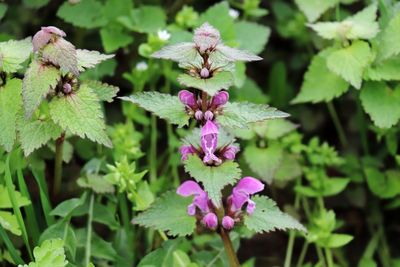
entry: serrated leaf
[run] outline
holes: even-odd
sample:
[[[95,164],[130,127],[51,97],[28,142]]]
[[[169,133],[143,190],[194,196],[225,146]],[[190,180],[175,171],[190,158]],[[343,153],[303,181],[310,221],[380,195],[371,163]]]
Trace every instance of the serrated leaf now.
[[[74,45],[64,39],[60,37],[54,42],[50,43],[44,47],[42,51],[41,50],[43,60],[50,62],[56,66],[60,67],[62,72],[65,73],[70,72],[77,76],[79,73],[78,68],[77,53]]]
[[[247,62],[252,61],[257,61],[262,60],[262,58],[250,52],[243,50],[241,50],[227,46],[223,44],[218,44],[215,49],[214,53],[210,53],[209,57],[211,62],[218,62],[218,64],[223,65],[227,63],[222,64],[221,62],[226,62],[243,61]]]
[[[370,66],[365,70],[364,77],[365,79],[375,81],[381,81],[400,80],[400,71],[399,73],[400,65],[400,58],[398,55],[397,57],[393,57],[383,61],[377,62],[377,63]]]
[[[181,43],[164,46],[163,48],[156,52],[151,55],[152,57],[156,58],[165,59],[169,59],[178,62],[197,62],[200,56],[196,48],[195,49],[195,44],[190,42],[185,42]]]
[[[60,7],[57,12],[57,16],[69,23],[75,26],[86,28],[90,29],[98,27],[103,26],[107,23],[105,16],[103,16],[103,12],[98,12],[103,9],[103,5],[99,1],[93,0],[83,0],[75,4],[70,3],[69,1],[65,1]]]
[[[271,31],[268,27],[256,23],[245,21],[236,22],[234,26],[239,44],[239,48],[256,54],[261,53],[264,49],[268,41]]]
[[[25,117],[30,118],[32,114],[37,108],[52,88],[55,88],[60,78],[60,73],[58,69],[52,66],[47,65],[43,65],[37,61],[33,61],[26,72],[23,81],[22,95],[24,104],[25,113]]]
[[[21,113],[17,120],[17,127],[19,139],[22,148],[24,152],[25,156],[27,156],[37,149],[41,147],[51,140],[54,140],[61,136],[62,131],[61,127],[57,125],[49,119],[25,119]]]
[[[329,50],[325,50],[313,57],[313,58],[304,77],[304,80],[299,93],[291,102],[296,104],[310,102],[314,103],[323,102],[328,102],[333,99],[341,95],[346,92],[349,88],[349,84],[342,78],[338,75],[332,72],[328,69],[326,61],[326,57],[330,52]]]
[[[113,52],[120,48],[125,47],[131,43],[132,43],[134,39],[133,39],[132,35],[122,30],[124,29],[120,27],[108,27],[106,28],[102,28],[100,31],[100,35],[104,49],[107,52]]]
[[[266,148],[259,148],[255,146],[247,146],[244,151],[244,157],[251,170],[258,175],[261,179],[270,184],[272,181],[278,168],[280,165],[282,160],[283,152],[282,148],[277,144],[273,143],[273,144]]]
[[[309,22],[313,22],[319,18],[326,11],[330,8],[334,7],[337,3],[339,1],[335,0],[326,0],[322,1],[318,0],[295,0],[295,2],[299,8],[306,16]]]
[[[277,119],[275,120],[266,121],[252,124],[252,129],[261,137],[265,137],[270,140],[275,139],[282,137],[296,129],[299,126],[285,119]]]
[[[280,118],[284,118],[290,115],[286,113],[278,110],[277,109],[264,104],[257,104],[245,102],[229,102],[224,105],[223,110],[223,114],[217,116],[217,122],[221,125],[228,128],[236,128],[234,127],[243,128],[247,128],[249,123],[259,122],[267,120]]]
[[[96,94],[99,99],[99,100],[109,102],[109,103],[113,102],[113,98],[116,97],[117,93],[119,92],[119,88],[118,87],[97,81],[92,80],[90,81],[85,81],[84,84],[85,84]]]
[[[333,72],[340,76],[356,88],[360,90],[364,69],[370,64],[372,57],[371,50],[367,42],[361,41],[354,41],[350,46],[334,51],[329,55],[327,57],[327,67]]]
[[[102,54],[97,51],[93,51],[84,49],[77,49],[76,52],[78,70],[81,72],[87,69],[95,67],[95,66],[103,61],[107,60],[114,57],[114,55],[110,55]]]
[[[93,141],[109,147],[113,146],[105,130],[104,116],[102,112],[98,97],[87,85],[81,85],[78,91],[68,95],[53,98],[49,105],[50,115],[54,122],[66,130],[83,138],[87,138]]]
[[[281,212],[274,201],[266,197],[260,196],[256,196],[251,199],[256,203],[256,207],[254,213],[250,215],[246,215],[244,221],[245,226],[250,230],[258,233],[274,231],[275,230],[280,230],[293,229],[301,231],[306,232],[305,227],[296,220],[289,215]]]
[[[395,16],[390,20],[388,24],[378,38],[378,57],[381,59],[385,59],[400,53],[400,48],[398,44],[400,43],[400,12],[397,12]]]
[[[2,128],[0,132],[0,146],[3,146],[6,151],[9,152],[12,150],[16,136],[16,120],[18,111],[21,109],[22,102],[21,93],[22,83],[20,79],[12,79],[7,81],[6,85],[4,87],[0,87],[0,124]]]
[[[196,225],[196,218],[187,214],[187,206],[192,202],[192,198],[184,198],[178,195],[174,192],[167,192],[154,202],[149,209],[141,213],[133,219],[133,223],[163,231],[167,231],[168,234],[174,236],[184,236],[192,234]]]
[[[114,193],[115,190],[113,185],[107,180],[102,176],[95,174],[87,174],[86,177],[82,177],[77,180],[78,185],[83,188],[88,188],[99,194]]]
[[[400,116],[400,87],[393,89],[389,88],[385,83],[379,82],[368,82],[363,87],[360,93],[360,99],[363,107],[366,112],[371,118],[375,125],[381,128],[389,128],[398,123]]]
[[[214,96],[219,90],[224,89],[228,89],[233,83],[233,77],[231,73],[226,71],[218,72],[213,75],[213,77],[206,79],[204,79],[186,74],[182,74],[178,76],[178,80],[180,84],[188,87],[192,87],[206,92],[211,96]]]
[[[69,263],[66,259],[65,253],[63,245],[64,245],[64,241],[61,239],[51,239],[43,242],[39,247],[35,247],[33,253],[35,258],[35,262],[32,262],[27,265],[19,265],[19,267],[64,267]]]
[[[164,94],[156,92],[142,92],[136,94],[129,97],[122,97],[121,100],[129,101],[140,106],[148,111],[152,112],[156,115],[163,119],[169,120],[168,121],[173,124],[176,124],[180,127],[184,126],[188,124],[189,116],[185,110],[185,106],[182,104],[177,96],[173,96],[168,94]]]
[[[189,173],[197,181],[202,183],[205,191],[207,192],[209,197],[217,207],[221,204],[222,193],[221,191],[225,186],[234,184],[241,176],[241,171],[237,163],[233,161],[226,161],[218,166],[206,166],[198,156],[189,156],[187,160],[184,161],[185,167],[185,171]]]
[[[27,60],[32,51],[31,37],[29,37],[22,40],[12,40],[5,42],[0,42],[0,70],[1,70],[7,73],[13,73],[19,70],[22,66],[21,64]]]
[[[19,236],[21,235],[21,231],[16,217],[13,213],[6,211],[1,211],[0,209],[0,224],[5,230],[9,231],[13,234]]]
[[[1,185],[0,186],[0,208],[7,208],[5,209],[11,208],[13,207],[8,193],[8,189],[5,186]],[[31,204],[30,200],[23,196],[22,196],[20,192],[14,190],[13,195],[15,196],[18,207],[21,207],[26,206]]]
[[[133,30],[144,33],[154,33],[161,29],[164,29],[166,26],[166,15],[163,8],[160,7],[160,6],[142,5],[140,7],[133,10],[131,16],[133,23]]]

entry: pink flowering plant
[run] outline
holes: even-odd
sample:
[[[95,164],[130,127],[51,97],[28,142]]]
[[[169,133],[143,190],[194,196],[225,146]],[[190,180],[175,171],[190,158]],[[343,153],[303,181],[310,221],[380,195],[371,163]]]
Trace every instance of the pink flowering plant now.
[[[292,217],[280,211],[273,200],[260,195],[265,186],[261,181],[253,177],[242,177],[242,173],[235,159],[240,148],[232,133],[235,129],[248,127],[253,123],[273,119],[286,117],[289,115],[267,105],[244,102],[230,102],[228,90],[233,83],[235,62],[240,61],[245,62],[261,60],[261,58],[248,52],[229,47],[222,42],[219,31],[208,23],[205,23],[194,31],[193,42],[180,43],[166,46],[152,55],[155,58],[175,60],[186,73],[178,75],[178,81],[185,89],[181,90],[177,96],[155,92],[141,92],[122,99],[132,102],[180,127],[187,126],[192,119],[198,126],[182,139],[180,151],[185,170],[192,178],[182,182],[175,192],[168,192],[155,201],[151,207],[134,218],[133,223],[163,231],[172,236],[185,236],[206,231],[216,232],[221,236],[231,267],[240,266],[230,238],[230,233],[243,226],[254,233],[268,232],[276,229],[294,229],[305,231],[304,227]]]

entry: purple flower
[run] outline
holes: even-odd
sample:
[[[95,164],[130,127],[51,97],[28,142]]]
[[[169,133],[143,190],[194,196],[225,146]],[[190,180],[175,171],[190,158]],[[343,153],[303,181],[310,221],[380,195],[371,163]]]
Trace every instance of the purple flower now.
[[[204,118],[207,120],[212,120],[214,116],[213,112],[209,110],[204,113]]]
[[[214,155],[214,153],[217,147],[218,135],[219,131],[217,126],[210,120],[207,120],[206,124],[202,127],[201,132],[201,146],[205,155],[203,159],[203,162],[207,163],[211,163],[214,161],[218,163],[221,163],[221,161],[218,157]]]
[[[215,95],[212,99],[211,105],[215,107],[221,106],[227,103],[229,99],[229,93],[225,91],[221,91]]]
[[[205,226],[210,229],[215,230],[218,225],[218,219],[215,213],[210,212],[203,217],[202,221]]]
[[[235,146],[231,145],[229,146],[225,149],[225,150],[223,154],[223,157],[228,160],[234,160],[237,152],[239,151],[239,148]]]
[[[207,23],[205,23],[195,30],[194,34],[193,41],[200,52],[200,53],[204,53],[207,50],[213,50],[217,45],[220,41],[220,35],[219,31],[212,26],[206,22]]]
[[[224,216],[222,220],[222,225],[225,229],[230,230],[232,229],[235,223],[234,219],[232,217],[228,216]]]
[[[258,180],[252,177],[243,177],[233,189],[231,196],[228,199],[228,203],[232,204],[231,205],[231,210],[234,212],[241,210],[244,204],[247,203],[247,207],[246,211],[251,215],[254,211],[257,205],[249,198],[254,194],[263,190],[265,185]]]
[[[197,106],[196,102],[196,98],[194,94],[186,90],[181,90],[178,94],[178,96],[180,100],[185,106],[190,106],[188,107],[193,108]]]
[[[203,112],[200,110],[198,110],[195,112],[195,116],[196,120],[202,120],[203,118]]]
[[[191,145],[182,145],[180,149],[181,156],[181,160],[183,161],[187,159],[189,154],[195,154],[197,152],[195,148]]]
[[[176,192],[180,195],[186,197],[194,195],[194,197],[192,202],[188,207],[188,211],[187,209],[188,214],[192,216],[195,215],[196,211],[196,207],[200,209],[203,213],[207,213],[210,211],[208,206],[209,200],[207,193],[195,182],[193,181],[186,181],[179,186]]]
[[[200,76],[203,78],[208,78],[210,74],[208,69],[206,68],[202,68],[200,72]]]
[[[34,35],[32,40],[33,50],[35,52],[39,50],[50,42],[51,39],[54,35],[60,37],[64,37],[66,36],[65,32],[53,26],[48,26],[46,27],[41,27],[41,30],[39,31]]]

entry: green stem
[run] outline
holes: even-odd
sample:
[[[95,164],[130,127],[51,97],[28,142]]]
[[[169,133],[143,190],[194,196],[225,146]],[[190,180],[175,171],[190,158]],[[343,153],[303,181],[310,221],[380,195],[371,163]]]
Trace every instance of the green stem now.
[[[326,260],[327,258],[327,263],[328,267],[334,267],[333,259],[331,250],[328,248],[326,248],[325,250]]]
[[[340,140],[342,147],[344,147],[348,144],[345,133],[338,116],[334,106],[332,103],[333,102],[327,102],[327,107],[334,124]]]
[[[54,219],[50,214],[50,213],[52,209],[51,204],[49,200],[49,195],[47,185],[44,178],[44,174],[42,173],[38,173],[36,170],[32,169],[32,172],[35,179],[39,187],[39,190],[42,208],[43,212],[47,225],[48,226],[52,225],[55,223]]]
[[[87,234],[86,242],[85,261],[85,267],[88,267],[90,263],[91,253],[91,242],[92,236],[91,238],[92,232],[92,223],[93,217],[94,197],[94,193],[92,192],[90,197],[90,201],[88,215]]]
[[[158,230],[159,235],[160,235],[163,240],[163,241],[167,241],[168,239],[168,238],[164,232],[160,230]]]
[[[303,245],[301,250],[300,255],[298,259],[298,261],[296,265],[296,267],[300,267],[304,265],[303,264],[309,245],[309,244],[306,240]]]
[[[60,137],[56,140],[55,157],[54,178],[53,196],[55,197],[59,194],[61,187],[62,177],[62,173],[63,153],[63,148],[65,136],[65,133],[62,133]]]
[[[151,131],[150,156],[150,160],[149,164],[150,168],[150,181],[152,182],[156,181],[157,177],[157,121],[155,115],[151,115]]]
[[[3,228],[0,223],[0,238],[5,244],[7,248],[7,250],[10,254],[11,258],[13,259],[14,263],[18,265],[21,264],[21,265],[25,263],[23,262],[22,258],[19,255],[17,249],[16,249]]]
[[[322,264],[323,267],[326,267],[326,263],[324,255],[321,248],[316,245],[315,246],[317,253],[319,259]]]
[[[369,153],[369,144],[367,134],[367,126],[363,109],[359,98],[359,94],[356,94],[356,101],[357,107],[356,116],[361,139],[361,143],[363,148],[364,154],[368,155]]]
[[[284,267],[290,267],[291,265],[291,263],[293,251],[295,239],[296,234],[295,231],[290,231],[288,243],[286,251],[286,254],[284,263]],[[297,210],[300,202],[300,197],[296,192],[294,208]]]
[[[240,267],[240,265],[236,254],[234,249],[230,238],[228,233],[221,227],[220,229],[220,233],[219,233],[223,242],[228,259],[230,263],[230,267]]]

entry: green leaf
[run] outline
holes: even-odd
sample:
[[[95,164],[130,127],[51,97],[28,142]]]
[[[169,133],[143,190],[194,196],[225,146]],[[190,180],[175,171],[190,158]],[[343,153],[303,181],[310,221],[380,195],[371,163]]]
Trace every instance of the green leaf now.
[[[77,54],[75,46],[71,43],[62,38],[59,38],[55,41],[50,43],[45,46],[41,52],[41,55],[45,63],[46,62],[50,62],[54,65],[60,67],[62,74],[70,72],[77,76],[79,75],[78,67]]]
[[[236,32],[237,38],[238,43],[239,41],[239,48],[253,53],[257,54],[261,53],[264,49],[268,41],[271,31],[268,27],[256,23],[245,21],[242,21],[235,23],[234,28]]]
[[[19,265],[19,267],[64,267],[69,263],[66,260],[65,252],[63,247],[64,243],[62,239],[51,239],[43,242],[39,247],[35,247],[33,253],[35,258],[35,262],[32,262],[27,265]]]
[[[225,127],[230,128],[236,128],[234,127],[243,128],[247,128],[249,123],[259,122],[267,120],[280,118],[284,118],[289,116],[289,114],[280,111],[275,108],[269,106],[264,104],[257,104],[245,102],[229,102],[224,105],[223,110],[223,114],[217,116],[217,120],[219,124]]]
[[[233,83],[233,77],[231,72],[225,71],[221,71],[223,72],[218,72],[214,74],[211,78],[204,79],[186,74],[182,74],[178,76],[178,80],[180,84],[188,87],[192,87],[206,92],[211,96],[213,96],[222,89],[228,89]]]
[[[9,231],[13,234],[19,236],[21,236],[21,230],[18,223],[16,216],[12,213],[7,211],[1,211],[0,209],[0,224],[4,229]]]
[[[123,31],[122,28],[118,27],[106,27],[108,28],[103,28],[100,30],[100,34],[103,46],[105,51],[109,53],[109,52],[113,52],[122,47],[124,47],[128,45],[134,41],[133,37],[129,34]]]
[[[294,104],[311,102],[314,103],[323,102],[327,102],[342,95],[343,93],[347,92],[349,88],[349,84],[343,79],[340,76],[333,73],[328,69],[326,59],[326,55],[330,53],[330,51],[326,50],[313,57],[313,58],[304,77],[304,81],[303,82],[299,93],[292,101]]]
[[[393,57],[383,61],[381,61],[368,67],[365,71],[364,76],[367,80],[377,81],[381,81],[400,80],[400,72],[398,71],[400,67],[400,58],[398,55],[397,57]]]
[[[50,0],[23,0],[24,5],[26,5],[28,7],[35,8],[39,8],[44,6],[48,4]]]
[[[282,137],[295,130],[299,126],[285,119],[275,119],[277,120],[272,120],[262,123],[255,124],[253,128],[259,135],[263,137],[264,136],[268,139],[272,140],[273,139],[277,139]],[[261,132],[260,132],[258,128],[259,124],[264,124],[266,129]]]
[[[84,84],[85,84],[96,94],[100,101],[105,101],[110,103],[114,100],[113,99],[117,94],[119,90],[119,88],[118,87],[97,81],[92,80],[90,81],[85,81]]]
[[[68,1],[64,1],[64,2],[60,7],[57,12],[57,16],[69,23],[75,26],[91,29],[97,27],[104,26],[107,22],[106,18],[104,17],[102,12],[98,12],[103,9],[103,5],[99,1],[93,0],[80,0],[78,4],[73,4]]]
[[[77,180],[78,185],[83,188],[88,188],[99,194],[114,193],[115,190],[113,185],[107,180],[103,176],[96,174],[88,174],[84,177],[82,177]]]
[[[7,81],[6,85],[0,88],[0,125],[2,125],[2,129],[0,132],[0,145],[3,146],[6,151],[9,152],[12,150],[16,136],[16,120],[18,111],[21,109],[22,102],[21,93],[22,83],[20,79],[12,79]]]
[[[218,166],[206,166],[198,156],[189,156],[187,160],[184,161],[185,167],[185,171],[189,173],[197,181],[202,183],[205,191],[207,192],[209,197],[217,207],[220,206],[222,195],[221,191],[225,186],[234,184],[241,176],[241,171],[237,163],[233,161],[226,161]]]
[[[326,0],[322,1],[318,0],[295,0],[295,2],[299,8],[306,16],[309,22],[313,22],[315,21],[324,13],[330,8],[334,7],[337,3],[339,1],[335,0]]]
[[[22,68],[22,63],[26,61],[29,57],[32,51],[31,37],[29,37],[22,40],[12,40],[5,42],[0,42],[0,70],[9,73],[13,73],[17,71]]]
[[[98,97],[87,85],[81,85],[77,93],[73,93],[69,95],[53,98],[49,105],[50,115],[54,122],[61,126],[64,129],[83,138],[87,137],[89,139],[93,141],[104,145],[108,147],[112,147],[112,143],[106,133],[105,128],[104,116],[102,112]]]
[[[327,58],[327,64],[328,68],[336,74],[340,76],[356,88],[360,90],[364,69],[371,63],[372,57],[371,50],[367,42],[361,41],[355,41],[349,46],[332,52]]]
[[[306,228],[296,220],[287,214],[281,212],[274,201],[266,197],[260,196],[256,196],[251,199],[256,203],[256,208],[253,214],[245,216],[244,221],[245,226],[250,230],[258,233],[267,232],[278,230],[293,229],[302,231],[306,233]]]
[[[51,211],[50,215],[53,216],[67,217],[69,215],[77,208],[83,205],[85,201],[85,197],[80,197],[82,198],[72,198],[64,201],[58,205]]]
[[[360,93],[360,99],[364,110],[368,113],[375,125],[381,128],[389,128],[397,124],[400,118],[400,108],[399,104],[400,98],[400,87],[398,87],[393,90],[388,87],[385,83],[379,82],[367,82],[363,87]]]
[[[156,92],[140,92],[142,93],[137,93],[129,97],[122,97],[121,100],[129,101],[140,106],[148,111],[152,112],[156,115],[163,119],[168,120],[171,124],[176,124],[180,127],[184,126],[188,124],[189,116],[185,110],[185,106],[182,104],[177,96],[173,96],[168,94],[164,94]]]
[[[323,189],[321,193],[324,197],[337,195],[345,189],[350,181],[350,179],[342,178],[328,178],[330,179],[326,179],[323,183]]]
[[[389,170],[384,173],[374,168],[369,167],[364,170],[368,186],[372,193],[377,196],[384,199],[391,198],[395,196],[400,194],[400,172],[396,170]]]
[[[133,223],[163,231],[168,231],[168,235],[179,236],[184,236],[192,234],[196,225],[196,218],[187,214],[187,206],[191,203],[192,199],[190,198],[184,198],[178,195],[174,192],[167,192],[154,202],[149,209],[141,213],[133,219]]]
[[[282,161],[275,174],[275,181],[280,182],[286,182],[291,180],[302,175],[302,166],[300,165],[299,158],[294,155],[290,154],[284,153],[282,157]]]
[[[202,13],[198,21],[198,25],[208,22],[217,29],[219,30],[223,41],[227,42],[236,38],[234,26],[234,22],[233,18],[229,14],[229,6],[228,2],[224,1],[219,3],[215,4],[207,9],[204,13]]]
[[[132,11],[131,18],[133,21],[132,29],[139,32],[146,33],[154,33],[161,29],[164,29],[166,26],[166,15],[163,9],[159,6],[141,5],[140,7]]]
[[[8,5],[4,3],[0,3],[0,20],[4,17],[8,9]]]
[[[339,234],[333,233],[335,234],[331,234],[327,240],[324,240],[324,247],[329,248],[337,248],[345,246],[347,244],[352,241],[354,237],[350,235],[346,234]]]
[[[55,140],[62,135],[62,128],[49,119],[25,119],[23,115],[19,115],[17,121],[17,127],[19,139],[22,148],[24,152],[25,156],[27,156],[37,149],[41,147],[51,140]]]
[[[107,60],[114,57],[114,55],[110,55],[102,54],[97,51],[93,51],[84,49],[77,49],[76,52],[77,61],[78,69],[81,72],[87,69],[95,67],[95,66],[103,61]]]
[[[182,256],[176,253],[180,250],[178,250],[178,246],[182,243],[182,239],[178,238],[179,239],[168,240],[161,245],[163,246],[159,248],[146,255],[139,263],[137,267],[168,267],[172,266],[177,267],[181,267],[181,265],[176,265],[175,261],[178,259],[182,260]],[[183,267],[192,267],[189,265],[183,265]]]
[[[37,61],[32,61],[28,69],[25,74],[23,81],[22,95],[24,104],[25,114],[27,118],[31,117],[33,112],[34,112],[51,89],[55,88],[57,84],[60,79],[60,73],[58,69],[52,66],[48,65],[43,65]]]
[[[379,36],[378,39],[378,58],[382,59],[386,59],[392,56],[400,54],[400,48],[398,44],[400,43],[400,13],[396,11],[396,15],[390,20],[388,24]]]
[[[13,207],[8,193],[8,189],[5,186],[1,185],[0,186],[0,208],[11,208]],[[21,207],[26,206],[31,204],[30,200],[23,196],[22,196],[20,192],[14,190],[13,194],[15,197],[18,204],[18,207]]]
[[[246,162],[249,166],[251,170],[255,173],[263,180],[268,183],[271,183],[279,166],[280,166],[282,160],[283,152],[282,148],[276,143],[272,143],[269,147],[265,148],[259,148],[255,146],[246,146],[244,153],[244,158]]]

